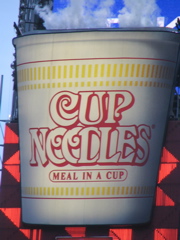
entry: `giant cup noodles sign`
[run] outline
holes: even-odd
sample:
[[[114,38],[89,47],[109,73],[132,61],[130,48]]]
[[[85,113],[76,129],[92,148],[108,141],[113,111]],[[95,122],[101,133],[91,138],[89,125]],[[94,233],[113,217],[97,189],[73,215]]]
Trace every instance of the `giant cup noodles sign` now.
[[[151,31],[108,31],[69,33],[49,33],[25,36],[14,40],[17,52],[18,93],[21,164],[22,214],[24,222],[34,224],[88,225],[92,224],[132,224],[145,223],[150,219],[164,133],[174,76],[177,64],[177,54],[179,46],[179,36],[171,32]],[[173,42],[173,49],[169,47]]]
[[[120,91],[90,91],[74,93],[69,91],[59,92],[52,97],[49,106],[49,114],[52,120],[58,126],[53,129],[45,128],[30,128],[29,131],[31,136],[32,156],[30,163],[31,167],[40,165],[46,167],[49,163],[59,167],[63,167],[67,165],[71,165],[76,167],[83,166],[94,166],[98,165],[107,166],[117,166],[122,165],[141,166],[145,165],[148,159],[150,150],[149,141],[151,138],[151,127],[145,124],[135,125],[121,125],[121,120],[124,111],[129,111],[134,104],[135,98],[131,92],[119,90]],[[52,181],[59,179],[59,172],[54,171],[49,174]],[[124,170],[119,173],[119,179],[124,178],[127,173]],[[65,176],[61,174],[60,180],[71,179],[70,175]],[[108,171],[106,174],[106,179],[112,179],[112,174]],[[101,173],[99,172],[96,177],[101,179]],[[79,179],[74,177],[74,181]]]

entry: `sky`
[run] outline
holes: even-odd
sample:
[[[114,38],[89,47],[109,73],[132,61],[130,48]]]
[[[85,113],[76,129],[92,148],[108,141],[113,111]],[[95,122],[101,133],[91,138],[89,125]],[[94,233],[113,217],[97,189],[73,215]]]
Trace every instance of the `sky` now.
[[[14,59],[13,52],[14,54],[14,48],[12,44],[12,38],[16,36],[15,30],[14,30],[13,26],[13,22],[18,22],[19,4],[19,0],[9,0],[7,1],[1,1],[0,10],[0,30],[1,28],[0,37],[0,78],[3,74],[3,90],[1,107],[0,112],[0,119],[8,119],[9,115],[11,114],[12,96],[12,91],[13,85],[12,78],[11,73],[12,75],[12,70],[10,66]],[[3,139],[1,131],[0,132],[0,144],[3,144]],[[2,147],[0,147],[0,155],[2,159]],[[4,124],[0,122],[2,128],[4,128]],[[0,163],[0,168],[1,166],[1,161]]]

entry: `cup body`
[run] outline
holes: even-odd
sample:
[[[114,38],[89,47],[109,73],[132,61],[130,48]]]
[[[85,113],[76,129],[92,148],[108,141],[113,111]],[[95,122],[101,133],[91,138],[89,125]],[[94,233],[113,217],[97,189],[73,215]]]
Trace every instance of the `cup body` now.
[[[156,186],[158,168],[160,159],[173,84],[178,63],[179,35],[172,32],[159,29],[138,29],[136,30],[105,30],[70,32],[45,32],[27,35],[14,39],[17,53],[19,129],[20,135],[21,177],[22,203],[22,217],[24,222],[32,224],[75,225],[108,224],[136,224],[145,223],[150,220]]]

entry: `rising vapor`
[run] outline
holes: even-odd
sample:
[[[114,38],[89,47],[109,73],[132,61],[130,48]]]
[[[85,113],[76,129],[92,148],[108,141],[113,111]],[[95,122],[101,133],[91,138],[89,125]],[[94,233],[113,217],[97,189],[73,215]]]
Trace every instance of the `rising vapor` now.
[[[160,9],[156,3],[156,0],[123,0],[125,6],[119,12],[118,18],[120,27],[148,27],[157,26],[157,17],[161,16],[160,15]]]
[[[93,28],[104,28],[108,27],[107,20],[109,18],[115,17],[112,11],[112,8],[115,2],[115,0],[69,0],[67,5],[64,9],[60,9],[56,12],[51,11],[51,7],[47,6],[42,7],[36,6],[36,11],[39,15],[44,21],[44,27],[47,29],[70,29]],[[157,26],[157,19],[160,15],[160,10],[155,0],[123,0],[124,6],[119,12],[118,18],[120,27],[148,27]],[[123,1],[121,0],[116,0],[116,1]]]
[[[102,28],[107,27],[107,18],[112,16],[111,8],[114,4],[114,0],[70,0],[68,5],[65,9],[60,9],[56,12],[52,12],[49,6],[44,6],[46,7],[41,8],[38,6],[36,6],[36,10],[39,15],[44,21],[44,25],[46,29],[66,29],[89,28]]]

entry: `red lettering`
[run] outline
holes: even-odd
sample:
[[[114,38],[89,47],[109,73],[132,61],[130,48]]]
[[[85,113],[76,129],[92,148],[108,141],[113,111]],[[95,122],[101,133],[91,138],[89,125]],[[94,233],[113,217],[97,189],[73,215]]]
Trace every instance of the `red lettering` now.
[[[60,127],[56,128],[51,131],[47,129],[30,129],[32,146],[32,157],[30,162],[31,166],[38,166],[39,162],[45,167],[50,161],[53,165],[62,166],[69,164],[74,166],[101,165],[132,165],[141,166],[145,164],[148,159],[149,153],[150,152],[149,141],[151,138],[151,129],[145,125],[135,126],[134,124],[129,126],[122,126],[115,128],[109,128],[82,127],[78,127],[68,130]]]
[[[134,96],[128,91],[89,91],[74,93],[68,91],[56,93],[51,100],[49,106],[50,115],[57,127],[53,129],[45,128],[30,128],[31,146],[31,154],[30,165],[33,167],[41,165],[45,167],[50,163],[56,166],[62,167],[68,164],[75,166],[110,165],[122,165],[143,166],[147,161],[149,156],[150,148],[149,142],[151,138],[151,128],[144,124],[138,125],[120,125],[123,113],[132,107],[134,103]],[[61,180],[71,180],[71,175],[66,176],[61,172]],[[109,172],[106,177],[116,179],[116,173]],[[55,180],[60,175],[54,175]]]
[[[71,92],[59,92],[51,99],[49,109],[50,115],[53,121],[59,126],[69,126],[80,123],[84,125],[101,125],[101,126],[109,124],[115,124],[122,119],[122,113],[133,106],[134,102],[134,96],[128,91],[111,91],[107,92],[103,91],[93,92],[94,91],[88,92],[89,91],[84,92],[80,92],[76,94]]]

